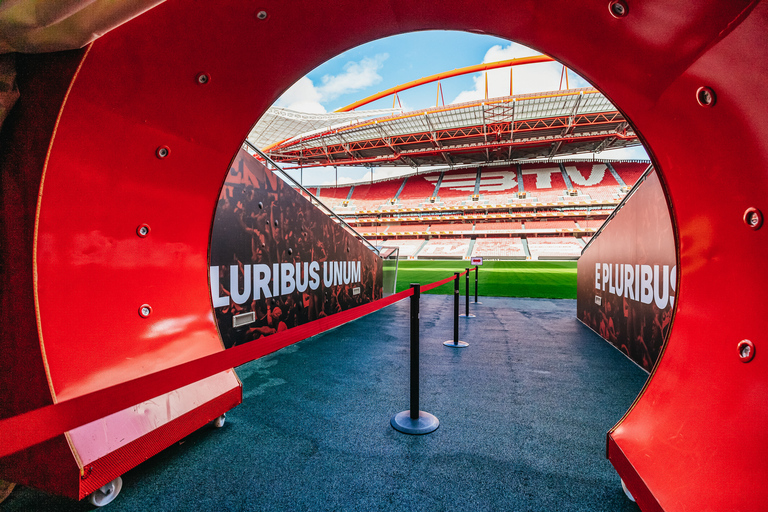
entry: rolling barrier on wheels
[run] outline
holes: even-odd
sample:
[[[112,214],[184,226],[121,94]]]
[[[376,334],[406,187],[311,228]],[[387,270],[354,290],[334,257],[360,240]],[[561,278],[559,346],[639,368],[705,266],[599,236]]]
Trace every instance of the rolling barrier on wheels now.
[[[257,343],[248,343],[157,372],[51,405],[40,408],[0,421],[0,457],[7,456],[124,409],[264,356],[292,344],[324,332],[384,308],[413,295],[415,291],[413,287],[388,297],[266,337]],[[458,278],[470,271],[469,269],[450,277],[421,287],[425,292],[454,280],[458,292]]]

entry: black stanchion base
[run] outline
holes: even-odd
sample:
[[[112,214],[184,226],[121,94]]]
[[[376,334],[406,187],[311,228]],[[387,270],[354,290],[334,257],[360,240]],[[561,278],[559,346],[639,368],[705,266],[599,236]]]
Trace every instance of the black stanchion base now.
[[[475,301],[475,302],[470,303],[472,304],[479,305],[483,304],[483,303],[479,301]]]
[[[445,346],[457,348],[464,348],[468,346],[468,343],[463,341],[459,341],[456,343],[452,340],[448,340],[443,343]]]
[[[461,314],[458,316],[463,317],[470,318],[474,318],[477,316],[475,315],[470,313],[469,315]]]
[[[439,426],[439,420],[433,415],[423,411],[419,411],[419,419],[413,420],[410,416],[410,409],[397,414],[392,417],[390,422],[392,427],[396,430],[405,434],[418,435],[428,434],[436,430]]]

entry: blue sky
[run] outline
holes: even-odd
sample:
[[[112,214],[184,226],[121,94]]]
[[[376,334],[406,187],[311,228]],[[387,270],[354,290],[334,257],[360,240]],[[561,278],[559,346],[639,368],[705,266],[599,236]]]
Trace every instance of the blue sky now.
[[[461,67],[538,54],[535,50],[496,37],[453,31],[428,31],[399,35],[374,41],[349,50],[317,67],[296,83],[279,98],[275,105],[305,112],[330,112],[375,93],[412,80]],[[522,66],[513,69],[514,94],[555,90],[559,87],[562,65],[554,62]],[[452,78],[441,82],[445,104],[477,99],[484,96],[485,79],[482,73]],[[400,104],[406,111],[435,106],[437,89],[434,83],[399,93]],[[509,95],[509,68],[488,72],[489,97]],[[304,170],[303,179],[305,185],[330,184],[335,182],[335,169],[309,168]],[[370,170],[366,168],[343,168],[339,167],[339,184],[370,179]],[[641,147],[625,150],[600,153],[601,158],[647,158],[645,151]],[[375,168],[374,179],[413,172],[410,168],[393,169]],[[391,108],[393,100],[390,96],[361,108],[364,109]],[[570,88],[590,86],[587,82],[570,70],[569,82]],[[300,174],[296,171],[291,173],[298,179]]]

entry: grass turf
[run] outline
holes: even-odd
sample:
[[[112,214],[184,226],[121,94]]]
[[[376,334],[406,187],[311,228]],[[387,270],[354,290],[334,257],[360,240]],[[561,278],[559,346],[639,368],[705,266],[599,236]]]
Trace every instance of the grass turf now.
[[[577,275],[577,261],[486,261],[479,269],[478,283],[479,296],[520,297],[570,299],[576,299]],[[470,266],[467,261],[458,261],[400,260],[398,269],[396,291],[402,291],[412,283],[429,284]],[[449,283],[426,293],[449,294],[453,293],[453,283]],[[474,295],[474,271],[470,277],[470,294]],[[464,295],[465,276],[460,277],[460,293]]]

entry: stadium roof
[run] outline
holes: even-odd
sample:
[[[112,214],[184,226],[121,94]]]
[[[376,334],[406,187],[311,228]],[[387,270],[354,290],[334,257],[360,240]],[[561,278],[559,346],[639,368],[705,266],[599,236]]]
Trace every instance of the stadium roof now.
[[[275,161],[303,166],[346,165],[406,165],[410,166],[451,165],[556,156],[592,152],[637,145],[640,141],[622,114],[595,88],[583,88],[532,94],[511,96],[437,107],[356,122],[348,125],[301,134],[268,148],[268,154]]]
[[[391,114],[400,111],[396,109],[385,109],[345,112],[337,112],[317,114],[299,112],[279,107],[270,107],[254,127],[248,137],[248,141],[256,147],[263,148],[296,136],[298,134],[306,134],[321,130],[327,130],[349,125],[369,118]]]

